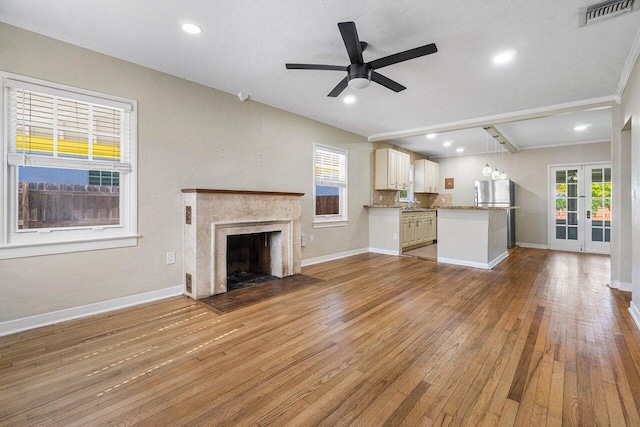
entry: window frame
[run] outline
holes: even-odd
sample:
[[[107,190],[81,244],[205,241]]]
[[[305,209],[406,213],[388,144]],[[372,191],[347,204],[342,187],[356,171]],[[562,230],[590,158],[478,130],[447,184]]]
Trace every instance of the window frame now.
[[[320,228],[346,226],[348,222],[348,151],[340,148],[314,142],[312,160],[313,166],[312,170],[313,188],[313,224],[314,228]],[[316,215],[316,188],[318,184],[318,180],[316,176],[316,153],[318,149],[338,154],[344,156],[344,171],[345,179],[343,187],[336,185],[339,189],[339,201],[340,213],[329,215]]]
[[[0,133],[2,137],[0,145],[0,177],[2,178],[0,204],[0,259],[5,259],[122,247],[136,246],[138,236],[137,221],[137,102],[132,100],[5,72],[0,70],[0,93],[2,100],[0,107]],[[15,83],[31,87],[35,92],[39,87],[43,93],[96,104],[111,106],[125,106],[129,112],[128,153],[128,162],[131,166],[131,171],[119,171],[119,210],[120,224],[116,225],[67,227],[34,229],[18,229],[18,180],[19,166],[11,165],[9,160],[10,136],[12,132],[9,126],[8,114],[9,108],[8,83]],[[95,170],[94,165],[87,165],[85,170]]]

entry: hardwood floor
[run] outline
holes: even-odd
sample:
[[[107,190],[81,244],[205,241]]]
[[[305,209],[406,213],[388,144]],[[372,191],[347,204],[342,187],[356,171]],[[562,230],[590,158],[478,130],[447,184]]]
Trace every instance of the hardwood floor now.
[[[180,297],[0,338],[0,425],[214,425],[218,426],[313,425],[457,426],[640,425],[640,334],[627,313],[630,294],[608,289],[609,261],[607,257],[519,248],[492,271],[438,264],[413,258],[366,254],[303,268],[303,274],[322,280],[286,294],[220,315],[198,302]]]

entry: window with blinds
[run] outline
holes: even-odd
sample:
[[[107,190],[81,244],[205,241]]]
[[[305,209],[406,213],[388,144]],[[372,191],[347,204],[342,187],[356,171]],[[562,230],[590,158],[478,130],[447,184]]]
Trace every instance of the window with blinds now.
[[[127,172],[131,171],[130,155],[130,107],[126,105],[106,105],[84,99],[73,99],[59,95],[56,91],[26,83],[12,80],[8,80],[6,84],[8,95],[8,108],[7,121],[9,134],[8,161],[10,165],[23,166],[63,167],[70,169],[96,169],[108,171]]]
[[[346,220],[347,163],[347,152],[342,150],[317,144],[314,147],[314,174],[315,222],[342,221]]]
[[[34,255],[26,248],[46,245],[47,249],[37,253],[55,253],[78,250],[78,242],[117,239],[123,244],[111,244],[104,247],[130,246],[135,239],[126,242],[123,237],[135,236],[137,230],[135,161],[136,155],[135,102],[73,88],[0,72],[4,102],[2,106],[4,120],[3,145],[4,161],[0,167],[8,178],[2,187],[7,205],[0,213],[4,231],[0,245],[0,258],[13,257],[12,253]],[[73,242],[73,249],[64,250],[65,242]],[[8,250],[13,246],[21,246],[20,250]]]

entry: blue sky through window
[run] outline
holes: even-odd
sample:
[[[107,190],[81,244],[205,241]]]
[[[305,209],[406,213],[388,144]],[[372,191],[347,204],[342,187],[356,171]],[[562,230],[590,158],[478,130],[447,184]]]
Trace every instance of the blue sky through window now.
[[[325,186],[316,186],[316,194],[317,196],[332,195],[338,196],[339,194],[339,188],[337,187]]]
[[[22,166],[24,167],[19,167],[19,182],[38,182],[45,183],[68,184],[76,184],[85,185],[89,184],[89,172],[86,170],[79,170],[52,168],[49,168]]]

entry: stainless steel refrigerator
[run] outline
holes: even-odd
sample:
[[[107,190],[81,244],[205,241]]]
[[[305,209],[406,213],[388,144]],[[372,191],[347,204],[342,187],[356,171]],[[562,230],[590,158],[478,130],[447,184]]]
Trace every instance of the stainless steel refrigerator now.
[[[510,207],[515,206],[515,185],[512,181],[508,180],[495,180],[475,181],[475,206],[493,207]],[[506,211],[508,216],[507,225],[507,247],[510,248],[515,245],[515,209],[510,209]]]

